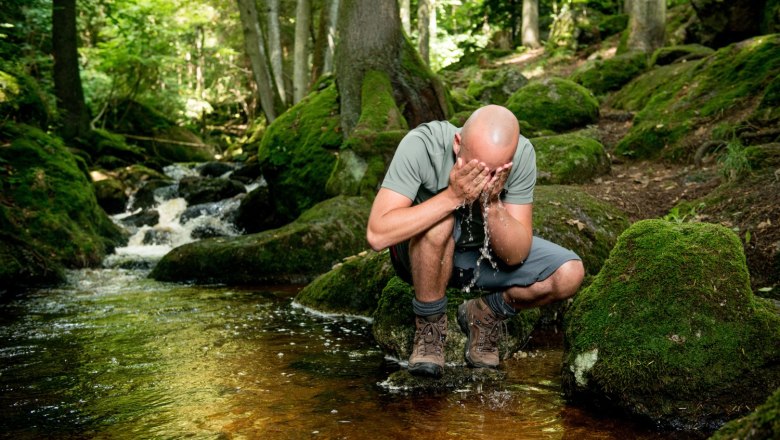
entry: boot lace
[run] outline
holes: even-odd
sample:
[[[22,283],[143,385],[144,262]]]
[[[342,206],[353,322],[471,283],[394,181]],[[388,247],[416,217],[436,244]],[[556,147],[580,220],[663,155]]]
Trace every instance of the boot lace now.
[[[439,354],[442,352],[443,344],[442,332],[435,322],[426,322],[420,329],[417,335],[415,344],[420,352],[424,355],[429,353],[431,349],[433,354]]]

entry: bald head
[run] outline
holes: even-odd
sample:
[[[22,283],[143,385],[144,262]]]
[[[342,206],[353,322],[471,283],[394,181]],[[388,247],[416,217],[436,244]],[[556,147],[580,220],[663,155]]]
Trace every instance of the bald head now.
[[[460,134],[460,152],[466,159],[477,159],[484,162],[491,168],[495,168],[511,161],[517,147],[519,132],[518,122],[514,114],[504,107],[495,105],[488,105],[473,112],[464,125]]]

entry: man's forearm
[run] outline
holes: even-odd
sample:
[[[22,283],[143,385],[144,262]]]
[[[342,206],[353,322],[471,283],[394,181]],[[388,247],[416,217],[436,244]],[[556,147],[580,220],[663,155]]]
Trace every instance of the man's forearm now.
[[[503,204],[499,202],[493,202],[488,205],[486,212],[482,212],[488,228],[490,245],[494,253],[505,263],[511,265],[519,264],[526,259],[530,251],[532,240],[532,232],[531,225],[525,225],[511,215]]]

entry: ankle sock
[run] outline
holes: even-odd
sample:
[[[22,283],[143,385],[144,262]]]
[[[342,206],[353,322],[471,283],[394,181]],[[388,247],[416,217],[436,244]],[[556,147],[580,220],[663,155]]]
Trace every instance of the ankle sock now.
[[[446,313],[447,303],[447,298],[446,296],[438,300],[431,302],[422,302],[417,300],[416,298],[412,300],[413,310],[415,314],[422,317],[439,316],[442,314]]]
[[[517,311],[513,307],[506,303],[503,297],[503,292],[495,292],[482,297],[485,302],[495,314],[499,316],[503,316],[509,318],[517,315]]]

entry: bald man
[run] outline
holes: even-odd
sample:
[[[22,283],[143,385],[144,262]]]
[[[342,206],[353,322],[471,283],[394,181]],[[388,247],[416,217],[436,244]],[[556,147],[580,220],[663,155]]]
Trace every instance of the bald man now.
[[[439,377],[443,372],[444,348],[447,332],[446,287],[474,288],[488,294],[465,302],[458,307],[457,317],[460,328],[467,336],[465,359],[469,366],[495,368],[499,365],[498,335],[500,323],[525,308],[536,307],[573,296],[582,282],[585,270],[577,254],[532,234],[532,202],[536,176],[535,153],[532,144],[520,134],[516,117],[507,108],[491,105],[477,109],[460,129],[446,121],[425,123],[410,131],[400,143],[373,204],[368,223],[367,240],[375,251],[390,247],[392,261],[397,274],[414,287],[413,309],[416,315],[414,345],[407,369],[413,374]]]

